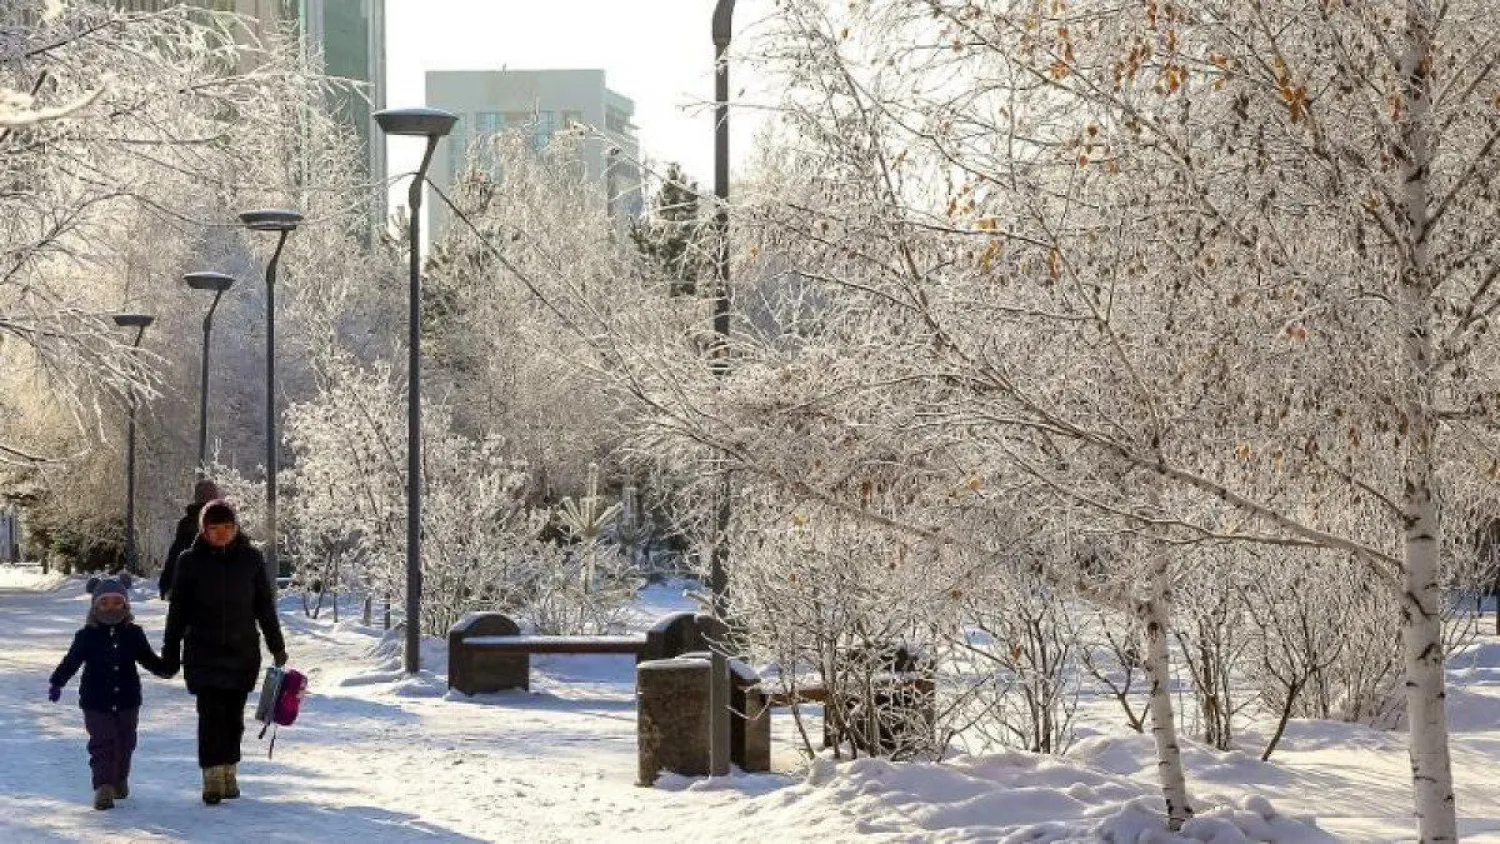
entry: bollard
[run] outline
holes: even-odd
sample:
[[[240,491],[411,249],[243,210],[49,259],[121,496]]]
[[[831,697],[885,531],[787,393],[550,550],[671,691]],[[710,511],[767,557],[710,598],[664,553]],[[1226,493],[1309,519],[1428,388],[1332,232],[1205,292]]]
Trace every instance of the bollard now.
[[[709,688],[710,666],[707,661],[692,659],[667,659],[642,662],[637,667],[638,742],[638,786],[652,786],[662,771],[688,776],[703,776],[709,774]]]

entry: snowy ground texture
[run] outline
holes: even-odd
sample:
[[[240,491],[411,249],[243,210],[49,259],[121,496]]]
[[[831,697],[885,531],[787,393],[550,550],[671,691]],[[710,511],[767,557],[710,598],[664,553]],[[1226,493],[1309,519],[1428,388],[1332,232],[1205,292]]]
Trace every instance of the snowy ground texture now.
[[[45,701],[46,679],[85,613],[82,583],[0,566],[0,799],[0,841],[526,841],[890,841],[1109,842],[1132,844],[1178,841],[1372,842],[1410,840],[1409,793],[1403,736],[1342,724],[1294,723],[1273,763],[1189,746],[1185,753],[1202,815],[1179,838],[1163,831],[1149,739],[1127,733],[1090,735],[1062,759],[1012,753],[960,758],[942,765],[896,765],[877,760],[799,762],[789,717],[778,719],[777,773],[703,782],[668,776],[654,789],[636,788],[632,662],[626,657],[554,657],[534,661],[534,691],[468,699],[446,693],[442,642],[432,641],[423,677],[403,677],[395,639],[350,621],[306,620],[294,598],[283,605],[293,665],[310,673],[312,686],[298,725],[282,731],[274,759],[247,733],[242,800],[210,808],[197,801],[193,702],[180,683],[148,679],[131,798],[109,813],[90,809],[84,733],[73,683],[58,706]],[[1470,840],[1500,840],[1500,646],[1491,641],[1454,660],[1454,746],[1464,830]],[[636,614],[638,627],[664,612],[687,607],[678,587],[649,590]],[[159,643],[165,605],[143,590],[134,597],[137,619]]]

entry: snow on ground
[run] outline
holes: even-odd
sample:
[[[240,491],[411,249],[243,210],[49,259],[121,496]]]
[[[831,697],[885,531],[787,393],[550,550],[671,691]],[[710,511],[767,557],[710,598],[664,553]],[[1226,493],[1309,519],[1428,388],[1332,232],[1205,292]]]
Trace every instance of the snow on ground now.
[[[1063,759],[1011,752],[958,758],[941,765],[898,765],[879,760],[799,762],[790,717],[777,715],[776,773],[700,781],[668,776],[651,790],[635,787],[635,721],[629,657],[550,657],[533,660],[533,690],[470,698],[446,693],[444,642],[427,642],[422,676],[407,679],[400,671],[400,637],[360,625],[353,605],[340,622],[305,619],[295,598],[282,605],[294,665],[310,673],[312,685],[298,724],[282,731],[272,760],[252,732],[246,736],[242,800],[210,808],[199,803],[192,700],[178,681],[148,680],[131,798],[109,813],[90,810],[85,740],[73,682],[59,706],[45,701],[46,680],[88,606],[80,582],[0,569],[0,756],[0,841],[348,841],[670,841],[675,840],[1113,842],[1208,841],[1397,841],[1411,837],[1404,736],[1343,724],[1294,722],[1272,762],[1188,744],[1185,753],[1201,815],[1180,839],[1163,834],[1150,737],[1094,729]],[[1500,755],[1500,644],[1491,639],[1454,659],[1454,750],[1464,828],[1471,840],[1500,840],[1500,778],[1490,774]],[[631,618],[637,630],[665,612],[695,608],[678,583],[649,588]],[[165,604],[139,591],[134,597],[138,620],[159,642]]]
[[[44,574],[39,566],[0,564],[0,595],[25,592],[48,591],[60,587],[68,578],[56,573]]]

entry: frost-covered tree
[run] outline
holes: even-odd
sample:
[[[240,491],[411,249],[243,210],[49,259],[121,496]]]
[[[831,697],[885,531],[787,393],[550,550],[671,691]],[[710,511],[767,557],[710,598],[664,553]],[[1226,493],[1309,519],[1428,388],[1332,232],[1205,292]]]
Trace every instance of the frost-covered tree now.
[[[430,383],[452,396],[457,426],[474,437],[501,430],[536,474],[533,504],[557,504],[564,495],[582,493],[590,463],[601,462],[610,485],[619,477],[618,465],[609,459],[613,446],[612,410],[603,394],[597,357],[576,319],[607,319],[608,310],[630,293],[634,255],[607,218],[601,187],[586,176],[581,157],[584,139],[577,131],[559,133],[541,153],[535,149],[528,131],[513,129],[475,144],[452,202],[455,210],[445,236],[435,245],[423,295],[428,345],[435,362]]]
[[[1019,500],[989,489],[1029,487],[1023,502],[1058,542],[1086,535],[1095,546],[1064,579],[1099,570],[1120,578],[1142,624],[1169,818],[1174,828],[1192,816],[1165,690],[1175,584],[1197,545],[1219,545],[1218,565],[1243,566],[1241,547],[1318,549],[1343,555],[1397,600],[1419,833],[1424,841],[1452,841],[1456,819],[1444,712],[1440,555],[1472,553],[1475,528],[1489,519],[1496,471],[1494,345],[1487,336],[1500,269],[1493,247],[1500,112],[1492,48],[1497,31],[1484,3],[1167,2],[876,0],[851,4],[787,0],[757,53],[780,78],[786,127],[739,216],[742,249],[772,256],[818,290],[817,303],[774,339],[740,333],[734,375],[718,386],[689,354],[642,353],[630,363],[630,389],[655,409],[654,431],[731,467],[740,476],[936,543],[978,544],[994,508]],[[901,510],[862,511],[862,489],[903,490]],[[980,493],[948,497],[974,478]]]
[[[350,164],[352,143],[319,107],[335,86],[309,65],[296,41],[273,34],[257,42],[233,16],[197,16],[185,8],[130,14],[101,3],[44,4],[20,2],[0,8],[0,89],[22,92],[27,121],[0,129],[0,181],[27,189],[0,191],[0,454],[11,478],[55,492],[81,513],[111,513],[120,493],[100,480],[121,477],[124,396],[133,388],[141,398],[139,528],[147,560],[176,513],[191,477],[197,419],[198,324],[204,305],[181,286],[182,273],[202,269],[226,270],[242,280],[221,306],[217,320],[212,437],[231,463],[260,448],[264,300],[259,278],[264,244],[241,234],[232,212],[257,204],[288,205],[306,210],[310,222],[292,243],[283,265],[283,302],[295,308],[302,267],[323,273],[365,275],[349,237],[365,212]],[[108,317],[123,309],[157,316],[138,355]],[[298,319],[283,312],[282,359],[293,376],[303,338]],[[103,523],[77,525],[97,539],[118,542],[119,531]]]
[[[62,402],[85,422],[101,395],[121,396],[132,383],[150,396],[155,380],[148,359],[133,362],[126,341],[107,318],[112,311],[141,304],[143,290],[162,282],[130,262],[141,250],[141,233],[149,228],[160,249],[162,237],[199,237],[203,223],[223,223],[222,217],[202,212],[238,193],[284,189],[288,184],[268,169],[285,164],[265,144],[295,144],[300,105],[325,83],[306,70],[297,51],[268,49],[254,70],[237,74],[224,71],[238,49],[224,24],[194,19],[182,8],[151,14],[125,14],[95,3],[71,3],[42,17],[39,4],[21,3],[0,10],[0,90],[11,91],[6,103],[16,118],[0,132],[0,182],[13,188],[0,193],[0,318],[7,377],[23,389],[4,389],[5,402],[44,394]],[[11,459],[59,457],[57,453],[31,453],[18,432],[5,432]],[[188,218],[199,227],[181,234]]]

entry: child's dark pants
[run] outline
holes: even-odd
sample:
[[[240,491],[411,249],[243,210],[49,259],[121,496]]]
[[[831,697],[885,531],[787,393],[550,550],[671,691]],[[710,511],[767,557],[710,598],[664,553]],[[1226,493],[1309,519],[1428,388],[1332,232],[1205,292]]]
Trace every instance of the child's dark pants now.
[[[129,776],[132,756],[137,744],[138,707],[116,712],[84,710],[85,724],[89,737],[88,747],[94,790],[105,785],[118,786],[127,782]]]

